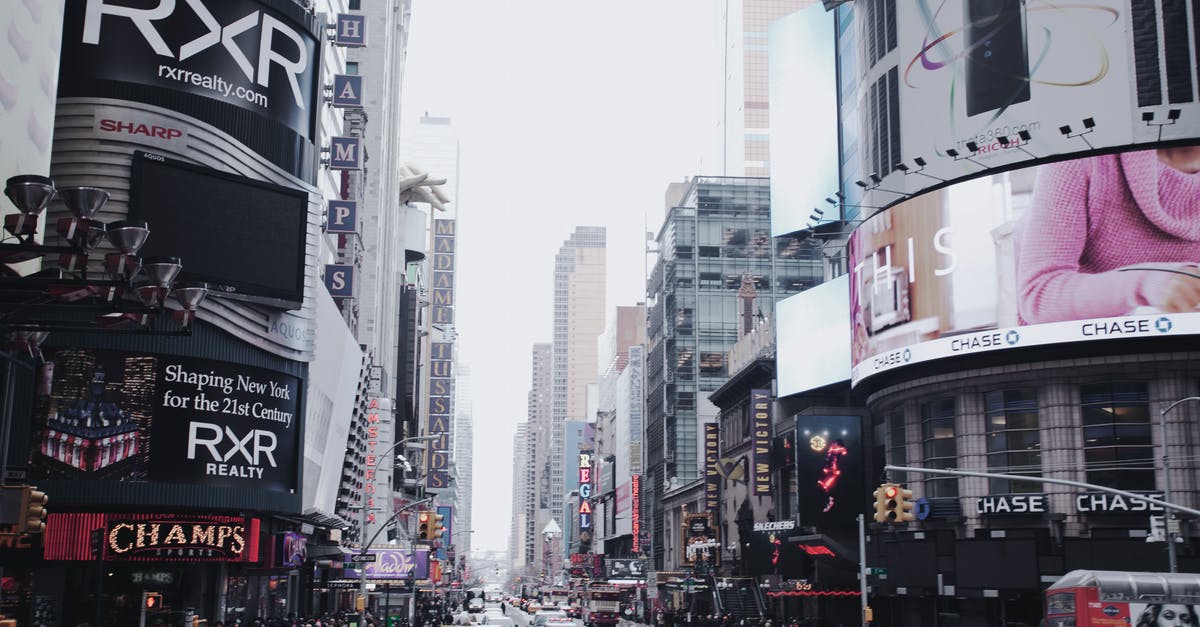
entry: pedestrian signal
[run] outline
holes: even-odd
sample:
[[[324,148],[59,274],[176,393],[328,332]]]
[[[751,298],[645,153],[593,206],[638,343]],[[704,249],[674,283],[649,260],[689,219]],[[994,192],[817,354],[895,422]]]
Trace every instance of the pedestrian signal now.
[[[145,592],[143,606],[147,610],[159,610],[162,606],[162,597],[161,593],[153,592]]]

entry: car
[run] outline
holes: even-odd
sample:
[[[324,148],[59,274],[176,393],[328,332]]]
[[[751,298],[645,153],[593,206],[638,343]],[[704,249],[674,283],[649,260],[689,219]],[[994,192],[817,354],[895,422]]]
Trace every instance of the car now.
[[[549,611],[539,611],[533,617],[532,627],[542,627],[549,624],[560,625],[567,623],[574,624],[573,620],[568,617],[565,612],[558,610],[551,610]]]
[[[467,607],[467,611],[472,613],[479,612],[483,611],[484,607],[484,602],[483,598],[479,597],[474,597],[468,601]]]
[[[542,611],[542,607],[540,603],[535,602],[531,601],[523,608],[526,613],[531,614],[536,614]]]

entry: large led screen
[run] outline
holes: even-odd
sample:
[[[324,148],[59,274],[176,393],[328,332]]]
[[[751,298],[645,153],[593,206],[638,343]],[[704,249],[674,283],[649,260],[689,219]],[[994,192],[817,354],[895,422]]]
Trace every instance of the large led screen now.
[[[1045,0],[914,0],[902,2],[854,2],[853,7],[852,33],[859,55],[841,56],[841,69],[856,85],[841,110],[858,126],[856,140],[843,142],[846,152],[858,151],[852,178],[873,189],[861,204],[879,206],[953,180],[977,175],[989,169],[1029,161],[1164,141],[1196,138],[1200,134],[1195,9],[1191,3],[1147,0],[1084,0],[1062,3]]]
[[[780,301],[776,306],[777,383],[779,396],[784,397],[850,379],[850,326],[842,307],[849,297],[849,278],[845,275]]]
[[[796,417],[795,452],[800,524],[824,530],[855,526],[858,516],[866,508],[865,459],[861,434],[861,417],[855,416],[800,415]]]
[[[1053,163],[975,179],[917,197],[876,215],[858,227],[849,241],[853,384],[882,371],[939,358],[1057,343],[1200,333],[1200,280],[1195,276],[1200,258],[1200,146],[1128,152]]]
[[[147,221],[151,234],[140,252],[144,256],[172,256],[181,258],[183,267],[179,280],[208,282],[211,296],[234,298],[295,309],[302,304],[306,270],[305,253],[309,209],[307,192],[264,183],[140,151],[134,155],[130,195],[130,218]]]
[[[33,433],[29,464],[31,480],[146,482],[198,485],[229,488],[250,494],[266,491],[293,494],[298,487],[300,383],[296,377],[272,371],[221,362],[173,356],[100,350],[63,348],[45,350],[45,362],[39,373],[32,421]]]
[[[823,199],[837,189],[838,181],[837,155],[838,151],[837,92],[834,17],[819,3],[770,23],[768,33],[769,104],[770,110],[771,216],[771,235],[780,236],[805,228],[814,207],[825,207]]]

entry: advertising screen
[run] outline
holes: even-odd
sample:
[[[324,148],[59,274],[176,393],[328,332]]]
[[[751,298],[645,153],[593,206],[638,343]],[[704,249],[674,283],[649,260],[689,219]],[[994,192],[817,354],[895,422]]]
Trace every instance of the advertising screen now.
[[[857,78],[856,93],[844,111],[857,111],[858,141],[844,142],[845,150],[859,150],[860,181],[875,173],[883,179],[862,205],[882,205],[896,200],[896,192],[914,194],[947,181],[974,176],[987,169],[1029,161],[1165,141],[1196,138],[1200,133],[1200,104],[1197,100],[1197,53],[1188,3],[1098,0],[1058,3],[1041,0],[1016,0],[1000,2],[942,2],[935,0],[914,0],[910,2],[854,4],[854,34],[863,55],[841,59],[842,72]],[[902,162],[909,168],[909,175],[897,167]]]
[[[780,301],[776,306],[777,385],[780,398],[850,379],[850,326],[840,307],[849,299],[849,277],[844,275]]]
[[[771,231],[773,236],[784,235],[804,228],[814,207],[825,207],[823,199],[837,189],[838,181],[837,159],[838,147],[835,35],[834,16],[818,3],[770,23],[768,34],[768,51],[770,132],[771,194]]]
[[[1200,333],[1200,283],[1194,275],[1200,259],[1200,222],[1195,216],[1200,190],[1200,148],[1190,147],[1138,151],[1059,162],[975,179],[917,197],[878,214],[861,225],[849,240],[853,384],[877,373],[938,358],[1057,343]]]
[[[293,493],[298,488],[300,383],[296,377],[257,368],[193,358],[113,351],[45,348],[33,413],[30,476],[32,480],[147,482],[232,488],[240,491]]]
[[[272,185],[145,153],[135,153],[130,197],[130,218],[147,221],[151,234],[139,254],[146,256],[178,256],[184,265],[179,280],[209,282],[210,295],[273,304],[293,309],[302,304],[305,273],[305,251],[309,210],[307,192]]]
[[[221,122],[217,107],[231,105],[285,126],[304,138],[311,138],[315,110],[319,55],[318,40],[299,6],[289,8],[283,3],[248,0],[190,0],[186,2],[128,3],[96,0],[67,2],[63,39],[62,84],[67,95],[117,95],[102,92],[99,85],[126,85],[122,95],[154,104],[153,92],[175,92],[210,101],[208,123]]]
[[[856,517],[866,508],[865,459],[861,435],[861,418],[857,416],[832,416],[798,415],[796,419],[796,442],[795,451],[800,524],[815,527],[820,531],[856,525]]]
[[[784,577],[803,577],[807,562],[802,551],[795,542],[791,542],[788,538],[804,533],[793,520],[755,522],[747,537],[742,538],[743,561],[748,574],[761,575],[774,575]]]

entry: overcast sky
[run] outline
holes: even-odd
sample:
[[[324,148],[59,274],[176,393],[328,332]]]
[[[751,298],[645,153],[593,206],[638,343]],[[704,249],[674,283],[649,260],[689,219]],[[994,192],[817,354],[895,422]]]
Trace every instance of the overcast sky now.
[[[644,299],[644,232],[660,228],[667,183],[694,175],[719,173],[724,0],[613,0],[597,1],[525,0],[415,0],[402,107],[405,126],[411,128],[423,113],[451,117],[461,148],[456,319],[462,360],[471,366],[474,395],[475,447],[473,542],[475,550],[506,550],[511,522],[512,439],[517,424],[525,419],[532,343],[551,340],[554,255],[576,225],[605,225],[608,236],[608,317],[616,305],[631,305]]]

